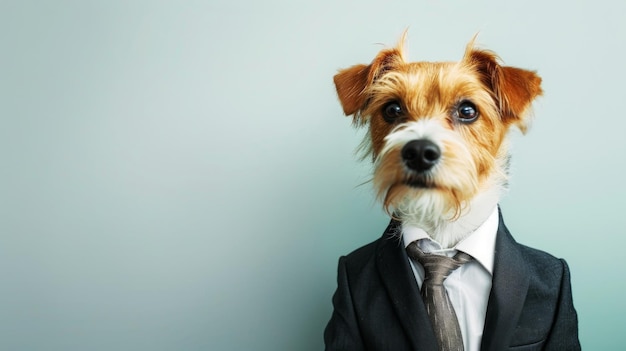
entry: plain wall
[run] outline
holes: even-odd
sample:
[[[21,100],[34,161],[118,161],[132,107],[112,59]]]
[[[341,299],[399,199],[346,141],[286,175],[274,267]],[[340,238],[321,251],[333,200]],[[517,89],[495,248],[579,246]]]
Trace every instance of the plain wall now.
[[[624,173],[626,169],[625,149],[626,3],[615,1],[307,1],[1,1],[0,6],[0,350],[322,350],[322,331],[331,313],[338,257],[380,236],[388,221],[367,183],[371,166],[352,155],[362,136],[342,114],[331,79],[337,69],[370,61],[384,45],[394,45],[407,26],[410,60],[460,60],[466,43],[479,31],[478,44],[497,52],[507,64],[535,70],[543,77],[544,96],[535,105],[535,122],[526,137],[514,132],[511,191],[501,204],[508,226],[518,241],[550,252],[569,261],[584,350],[618,350],[626,344],[623,321],[626,308],[623,251],[626,230]]]

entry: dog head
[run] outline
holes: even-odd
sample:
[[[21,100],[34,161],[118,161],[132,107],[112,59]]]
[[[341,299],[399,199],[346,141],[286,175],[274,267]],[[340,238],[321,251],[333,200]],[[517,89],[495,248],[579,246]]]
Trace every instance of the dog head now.
[[[334,77],[337,93],[345,114],[352,117],[356,126],[368,126],[369,132],[365,137],[363,149],[366,157],[370,156],[374,163],[373,185],[388,214],[435,232],[447,223],[453,222],[464,216],[478,199],[486,196],[495,205],[506,182],[508,162],[507,132],[513,125],[526,132],[531,102],[541,94],[541,79],[535,72],[502,65],[495,53],[475,48],[473,41],[468,44],[462,59],[457,62],[408,62],[405,57],[403,40],[394,48],[382,50],[369,65],[360,64],[339,71]]]

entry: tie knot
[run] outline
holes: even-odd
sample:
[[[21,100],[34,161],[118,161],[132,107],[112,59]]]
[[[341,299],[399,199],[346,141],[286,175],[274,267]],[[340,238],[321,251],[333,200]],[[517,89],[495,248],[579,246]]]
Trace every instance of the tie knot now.
[[[470,255],[460,251],[453,257],[424,253],[418,246],[416,240],[407,246],[407,253],[410,258],[419,262],[423,266],[425,274],[424,280],[424,284],[433,285],[441,285],[446,278],[455,270],[472,259]]]

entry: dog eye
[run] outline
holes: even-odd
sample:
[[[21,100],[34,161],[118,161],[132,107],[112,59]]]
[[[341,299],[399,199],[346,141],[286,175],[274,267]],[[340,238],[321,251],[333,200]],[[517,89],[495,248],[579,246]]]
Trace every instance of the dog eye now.
[[[458,118],[461,122],[468,123],[475,121],[478,118],[479,114],[475,106],[472,102],[468,101],[463,101],[458,105],[457,112]]]
[[[383,107],[382,112],[383,117],[386,122],[391,123],[395,122],[396,121],[400,118],[404,116],[404,113],[399,103],[395,101],[391,101],[393,102],[388,103]]]

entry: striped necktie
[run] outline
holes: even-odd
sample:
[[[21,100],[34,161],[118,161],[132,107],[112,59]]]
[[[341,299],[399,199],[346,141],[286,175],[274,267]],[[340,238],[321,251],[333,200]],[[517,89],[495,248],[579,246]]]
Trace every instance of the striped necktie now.
[[[416,240],[407,246],[407,252],[410,258],[418,262],[424,267],[425,275],[421,290],[421,294],[434,331],[438,342],[440,351],[463,351],[464,349],[462,337],[456,314],[443,284],[444,280],[455,270],[472,259],[470,255],[459,251],[455,256],[451,258],[446,256],[424,253],[418,246]]]

